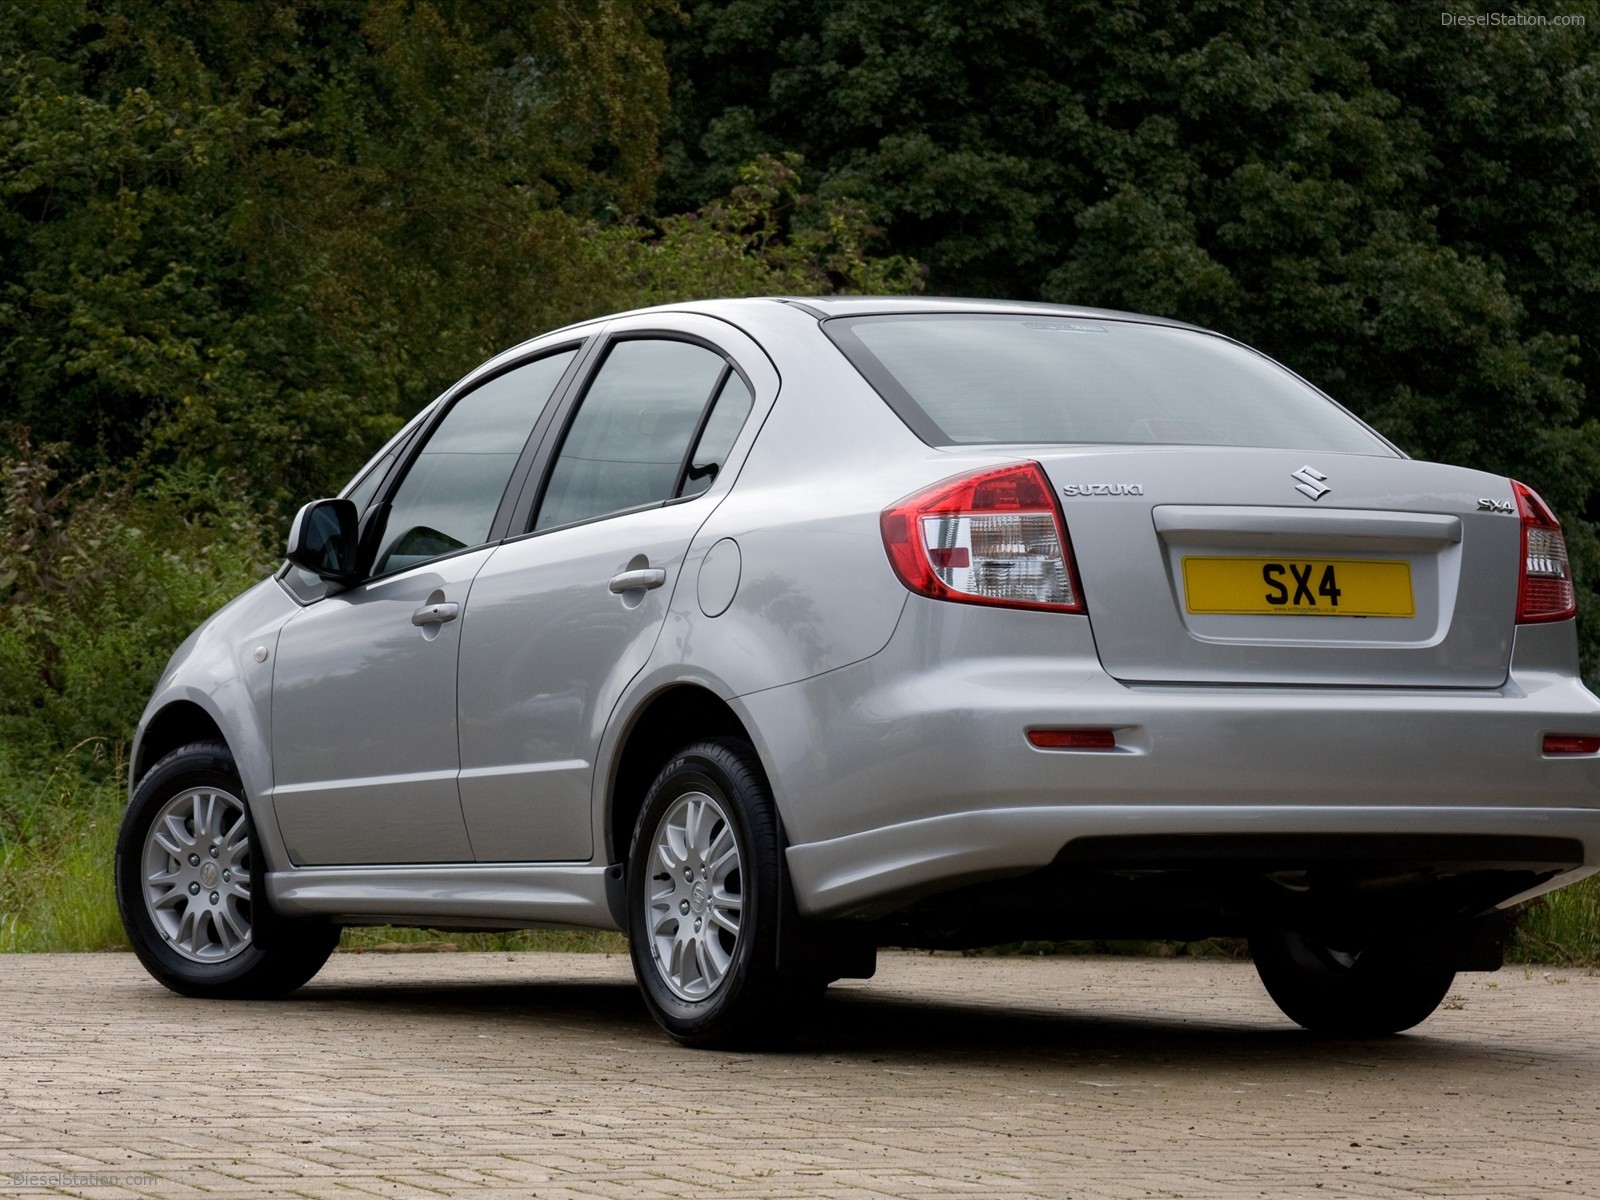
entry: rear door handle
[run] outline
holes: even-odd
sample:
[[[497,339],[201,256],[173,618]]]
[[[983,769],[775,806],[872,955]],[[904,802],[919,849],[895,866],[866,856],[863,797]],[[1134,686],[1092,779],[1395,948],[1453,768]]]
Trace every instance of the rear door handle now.
[[[662,586],[666,579],[666,570],[659,568],[645,568],[621,572],[611,578],[608,585],[610,592],[618,594],[633,590],[647,590]]]
[[[459,604],[451,602],[426,604],[414,611],[410,622],[415,626],[424,626],[444,623],[455,620],[459,616],[460,608]]]

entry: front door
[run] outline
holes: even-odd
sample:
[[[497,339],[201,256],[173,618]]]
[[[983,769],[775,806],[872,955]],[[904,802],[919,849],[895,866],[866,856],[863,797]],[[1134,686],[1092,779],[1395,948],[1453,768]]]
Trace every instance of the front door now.
[[[292,618],[281,633],[273,684],[274,805],[291,860],[298,864],[470,861],[473,857],[462,818],[456,781],[459,762],[455,715],[460,619],[428,621],[463,605],[473,578],[492,552],[484,548],[368,583],[313,605]]]

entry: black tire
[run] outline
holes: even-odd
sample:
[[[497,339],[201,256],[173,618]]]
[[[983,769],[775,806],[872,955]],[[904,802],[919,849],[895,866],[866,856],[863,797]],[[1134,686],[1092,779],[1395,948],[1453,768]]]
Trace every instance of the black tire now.
[[[664,1030],[678,1042],[695,1047],[758,1047],[778,1044],[789,1035],[789,1005],[776,969],[778,917],[781,905],[780,838],[775,806],[752,746],[730,737],[690,745],[662,768],[647,794],[630,842],[627,887],[629,950],[647,1007]],[[697,807],[708,824],[701,828],[699,841],[710,846],[704,858],[695,852],[685,830],[684,856],[671,871],[655,852],[658,840]],[[725,858],[724,837],[731,839],[737,855],[737,877],[718,881],[710,865]],[[718,897],[738,897],[737,934],[717,924]]]
[[[1443,1001],[1456,975],[1452,969],[1413,964],[1398,948],[1380,947],[1350,951],[1332,948],[1310,934],[1274,929],[1250,937],[1250,950],[1263,985],[1284,1014],[1307,1030],[1332,1036],[1369,1037],[1391,1035],[1413,1027],[1428,1018]]]
[[[334,924],[286,919],[273,912],[265,897],[265,869],[243,786],[228,747],[220,741],[189,744],[165,756],[139,782],[125,815],[115,850],[115,887],[120,915],[132,949],[152,976],[173,991],[196,998],[274,999],[295,990],[315,975],[335,948],[341,930]],[[157,903],[146,882],[157,859],[172,879]],[[175,845],[188,852],[176,858],[164,847]]]

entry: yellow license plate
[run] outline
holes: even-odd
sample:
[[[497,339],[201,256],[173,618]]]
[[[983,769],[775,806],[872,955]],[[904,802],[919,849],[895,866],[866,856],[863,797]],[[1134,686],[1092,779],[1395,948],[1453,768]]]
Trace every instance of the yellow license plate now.
[[[1182,563],[1187,610],[1193,614],[1266,614],[1413,618],[1415,611],[1408,562],[1374,560],[1232,557],[1185,557]]]

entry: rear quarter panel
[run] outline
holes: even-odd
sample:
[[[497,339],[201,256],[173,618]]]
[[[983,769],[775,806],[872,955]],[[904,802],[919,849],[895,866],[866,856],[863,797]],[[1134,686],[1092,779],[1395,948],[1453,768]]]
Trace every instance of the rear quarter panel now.
[[[774,316],[755,333],[778,368],[782,386],[728,496],[702,526],[690,548],[657,649],[641,683],[673,676],[711,681],[724,698],[797,681],[868,657],[886,645],[908,595],[889,569],[878,526],[878,514],[887,503],[942,473],[942,456],[919,442],[835,349],[807,315],[773,305]],[[726,540],[736,544],[736,586],[725,610],[702,600],[711,584],[702,585],[702,568],[711,549]],[[727,572],[728,547],[723,546],[717,570]]]

